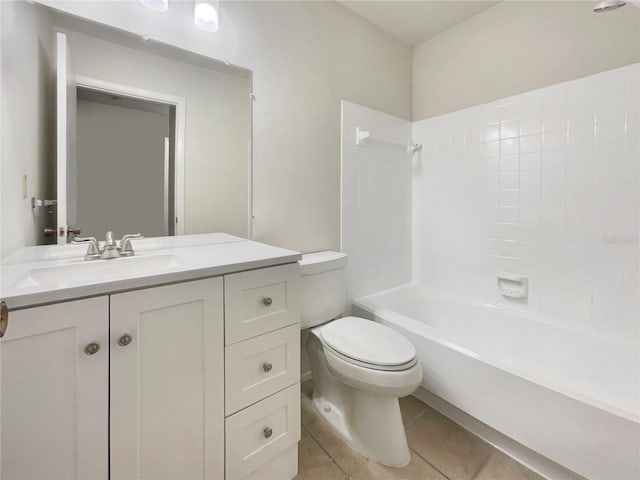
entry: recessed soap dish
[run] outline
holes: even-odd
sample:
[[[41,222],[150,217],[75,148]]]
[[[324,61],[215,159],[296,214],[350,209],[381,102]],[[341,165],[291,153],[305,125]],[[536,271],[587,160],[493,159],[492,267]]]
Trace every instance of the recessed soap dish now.
[[[502,296],[510,298],[524,299],[528,297],[528,277],[523,275],[504,272],[498,272],[497,277],[499,290]]]

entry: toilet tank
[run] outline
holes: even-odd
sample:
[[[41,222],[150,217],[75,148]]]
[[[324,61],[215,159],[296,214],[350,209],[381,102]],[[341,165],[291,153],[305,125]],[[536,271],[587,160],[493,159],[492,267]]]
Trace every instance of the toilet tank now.
[[[326,322],[335,318],[344,313],[346,306],[346,296],[347,284],[346,273],[347,255],[337,252],[325,251],[308,254],[304,254],[299,262],[301,279],[301,329],[312,327]]]

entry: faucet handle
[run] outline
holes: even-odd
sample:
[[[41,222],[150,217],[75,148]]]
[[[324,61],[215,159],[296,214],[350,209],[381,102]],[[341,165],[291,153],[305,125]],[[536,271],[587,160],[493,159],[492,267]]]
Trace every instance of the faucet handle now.
[[[132,239],[139,239],[144,238],[140,233],[135,234],[127,234],[123,236],[120,242],[120,252],[121,256],[129,256],[134,255],[134,253],[131,242]]]
[[[80,244],[89,243],[88,248],[84,259],[88,259],[97,258],[100,254],[100,249],[99,244],[96,238],[91,236],[89,237],[76,237],[71,242],[75,244]]]
[[[92,236],[85,237],[75,236],[71,242],[75,244],[90,243],[97,246],[98,242],[96,238]]]

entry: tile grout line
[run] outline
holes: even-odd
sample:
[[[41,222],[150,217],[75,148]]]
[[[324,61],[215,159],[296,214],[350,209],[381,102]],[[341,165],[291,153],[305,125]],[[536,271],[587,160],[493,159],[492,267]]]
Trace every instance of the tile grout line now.
[[[345,478],[346,478],[350,476],[339,464],[334,458],[325,448],[322,444],[312,433],[307,427],[303,426],[302,426],[307,432],[310,437],[314,440],[331,461],[331,462],[337,466],[340,471],[344,474]]]
[[[470,479],[471,480],[475,480],[485,467],[488,465],[496,450],[495,447],[491,447],[491,453],[488,457],[487,459],[480,467]]]
[[[404,425],[405,433],[408,428],[412,426],[421,418],[425,415],[427,411],[426,408],[423,408],[422,411],[409,420]]]
[[[439,473],[447,480],[451,480],[448,476],[444,474],[441,470],[434,465],[426,458],[419,453],[410,446],[410,451],[414,453],[420,458],[424,461],[435,470]]]
[[[497,449],[487,442],[479,437],[478,437],[481,441],[490,447],[490,453],[485,461],[480,466],[475,472],[468,480],[475,480],[481,472],[488,464],[491,459],[497,450]],[[415,452],[417,455],[430,465],[437,471],[449,480],[452,480],[439,469],[434,465],[424,456],[419,453],[415,450],[409,445],[411,451]],[[405,425],[405,429],[417,422],[419,419],[427,413],[427,409],[425,409],[409,422]],[[445,416],[449,420],[455,423],[469,433],[477,437],[477,436],[465,428]]]
[[[441,470],[434,465],[426,458],[412,448],[408,441],[410,451],[414,453],[425,462],[444,477],[445,479],[450,480],[448,476],[444,474]],[[409,421],[404,427],[405,431],[411,426],[418,422],[427,412],[427,408],[423,408],[422,411]]]
[[[301,425],[308,429],[308,427],[314,424],[317,420],[317,418],[315,418],[310,422],[308,422],[308,425],[303,425],[301,422]]]

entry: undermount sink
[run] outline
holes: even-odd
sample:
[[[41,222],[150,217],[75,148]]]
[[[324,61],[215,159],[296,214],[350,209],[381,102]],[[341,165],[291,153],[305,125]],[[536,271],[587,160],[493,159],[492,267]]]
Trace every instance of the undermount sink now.
[[[141,276],[157,273],[161,273],[167,269],[179,267],[184,265],[174,254],[153,255],[105,260],[81,261],[52,266],[32,268],[12,284],[13,288],[35,287],[49,285],[61,285],[93,283],[97,281],[103,282],[112,278],[132,277]]]

